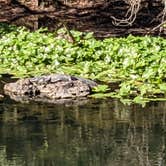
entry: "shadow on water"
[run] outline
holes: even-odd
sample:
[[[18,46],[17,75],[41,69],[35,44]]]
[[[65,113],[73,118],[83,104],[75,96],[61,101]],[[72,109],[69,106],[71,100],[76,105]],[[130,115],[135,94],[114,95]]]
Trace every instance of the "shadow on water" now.
[[[26,165],[33,166],[68,166],[72,165],[81,166],[85,165],[94,166],[119,166],[123,165],[125,166],[166,165],[166,151],[165,147],[166,137],[166,102],[154,103],[150,103],[144,108],[138,105],[125,106],[117,100],[87,100],[83,103],[71,104],[46,104],[38,102],[24,103],[24,104],[5,99],[0,105],[0,165],[5,166],[28,166]]]

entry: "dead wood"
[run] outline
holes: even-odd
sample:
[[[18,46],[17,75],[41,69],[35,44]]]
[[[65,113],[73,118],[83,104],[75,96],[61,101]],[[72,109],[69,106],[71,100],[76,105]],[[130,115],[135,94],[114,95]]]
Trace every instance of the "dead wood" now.
[[[31,0],[27,2],[23,0],[0,0],[0,22],[10,22],[14,23],[23,22],[18,20],[26,20],[28,16],[32,16],[36,15],[38,19],[42,15],[46,16],[50,20],[63,20],[67,23],[66,26],[82,30],[90,29],[97,32],[99,28],[102,33],[104,26],[109,32],[108,28],[111,28],[111,32],[127,34],[128,33],[135,33],[139,28],[141,33],[147,33],[147,29],[151,28],[150,33],[155,30],[155,32],[162,27],[162,31],[164,31],[163,26],[165,22],[166,12],[166,1],[164,0],[109,0],[48,0],[44,0],[39,2],[38,0]],[[32,23],[32,25],[37,25],[35,29],[39,26],[38,23]],[[41,19],[33,20],[32,18],[32,22],[38,21]],[[122,31],[119,30],[122,29]]]

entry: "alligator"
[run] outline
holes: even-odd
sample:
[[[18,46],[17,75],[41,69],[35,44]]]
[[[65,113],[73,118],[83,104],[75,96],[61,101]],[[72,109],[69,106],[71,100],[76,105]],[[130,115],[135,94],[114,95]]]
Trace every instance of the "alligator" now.
[[[45,75],[36,77],[20,79],[15,82],[5,84],[4,89],[5,94],[9,95],[10,96],[32,98],[45,98],[53,100],[58,99],[67,99],[71,98],[72,99],[76,98],[85,97],[89,95],[93,91],[91,91],[93,87],[97,86],[97,83],[91,80],[69,75],[61,74],[53,74],[49,75]]]

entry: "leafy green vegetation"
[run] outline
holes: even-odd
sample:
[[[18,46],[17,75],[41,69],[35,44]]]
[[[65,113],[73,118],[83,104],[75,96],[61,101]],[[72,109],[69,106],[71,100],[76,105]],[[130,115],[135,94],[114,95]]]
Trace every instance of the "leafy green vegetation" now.
[[[71,31],[76,41],[75,43],[69,43],[65,30],[61,29],[54,33],[50,33],[45,29],[40,29],[34,32],[31,32],[25,28],[5,25],[1,23],[0,28],[0,73],[8,73],[13,74],[18,77],[22,77],[38,75],[49,73],[64,73],[83,77],[104,82],[104,84],[109,84],[113,82],[119,84],[118,88],[110,88],[108,91],[108,86],[101,86],[93,90],[101,97],[117,97],[121,99],[128,99],[136,102],[153,100],[166,99],[166,39],[159,37],[152,37],[148,36],[142,37],[135,37],[130,35],[125,38],[107,38],[101,41],[94,38],[92,33],[84,33],[76,31]]]

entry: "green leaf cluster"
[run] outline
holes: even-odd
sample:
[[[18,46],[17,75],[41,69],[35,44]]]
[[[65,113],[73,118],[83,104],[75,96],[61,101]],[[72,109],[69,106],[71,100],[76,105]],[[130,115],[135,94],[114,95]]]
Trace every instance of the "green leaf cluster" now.
[[[113,93],[105,96],[114,96],[123,99],[132,99],[137,102],[146,98],[152,99],[165,98],[166,94],[166,39],[159,37],[143,36],[145,37],[137,37],[130,35],[128,37],[114,38],[107,38],[102,40],[98,40],[94,38],[92,33],[86,33],[75,31],[70,31],[76,41],[74,43],[70,43],[65,29],[61,29],[54,33],[50,33],[45,29],[40,29],[34,32],[30,32],[27,28],[11,26],[4,24],[0,24],[0,73],[8,73],[13,74],[18,77],[22,76],[24,77],[44,74],[49,73],[63,73],[80,76],[91,79],[101,81],[107,84],[111,82],[116,82],[119,84],[119,88],[108,91]],[[109,88],[106,86],[102,86],[95,90],[103,93]]]

